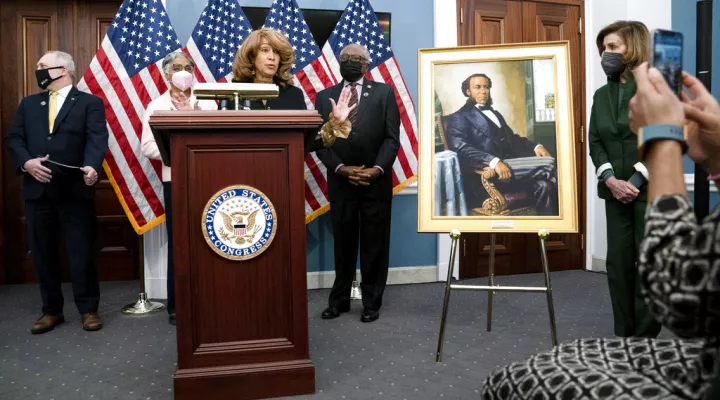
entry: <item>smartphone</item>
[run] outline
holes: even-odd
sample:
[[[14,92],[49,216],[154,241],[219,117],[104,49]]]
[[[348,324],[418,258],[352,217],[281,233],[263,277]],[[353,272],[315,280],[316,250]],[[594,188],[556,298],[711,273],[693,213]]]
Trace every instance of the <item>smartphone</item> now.
[[[670,88],[679,96],[682,90],[683,52],[683,35],[679,32],[657,29],[650,32],[650,53],[649,58],[651,66],[657,68],[663,75]]]

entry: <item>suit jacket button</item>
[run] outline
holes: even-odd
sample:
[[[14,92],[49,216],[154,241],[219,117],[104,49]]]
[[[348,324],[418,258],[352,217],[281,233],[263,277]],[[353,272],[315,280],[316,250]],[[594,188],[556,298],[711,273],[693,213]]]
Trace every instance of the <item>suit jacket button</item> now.
[[[47,140],[51,140],[52,136],[48,136],[47,139]]]

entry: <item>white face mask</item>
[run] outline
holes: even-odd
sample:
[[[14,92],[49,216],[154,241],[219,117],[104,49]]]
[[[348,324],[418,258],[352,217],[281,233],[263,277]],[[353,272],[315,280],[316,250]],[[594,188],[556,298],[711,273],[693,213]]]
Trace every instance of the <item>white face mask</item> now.
[[[172,84],[180,90],[184,91],[192,87],[194,82],[194,76],[190,73],[186,71],[180,71],[172,74]]]

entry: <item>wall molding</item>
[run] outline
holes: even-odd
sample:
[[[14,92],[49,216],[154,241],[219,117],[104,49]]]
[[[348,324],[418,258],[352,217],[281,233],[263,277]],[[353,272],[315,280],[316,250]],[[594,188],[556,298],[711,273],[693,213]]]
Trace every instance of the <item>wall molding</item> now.
[[[438,281],[438,267],[434,265],[426,266],[395,267],[389,269],[387,283],[389,285],[429,283]],[[307,289],[328,289],[332,287],[334,281],[335,275],[334,271],[307,272]],[[163,277],[159,278],[145,278],[146,291],[148,298],[165,300],[167,297],[167,291],[166,278]],[[358,281],[361,281],[361,272],[358,268],[357,273]]]
[[[438,269],[436,265],[429,265],[427,266],[395,267],[389,269],[387,283],[388,285],[411,284],[437,282]],[[321,271],[317,272],[309,272],[307,275],[307,289],[327,289],[332,287],[335,276],[335,271]],[[357,278],[360,283],[361,280],[361,273],[359,269],[357,271]]]
[[[591,271],[596,272],[602,272],[606,273],[607,272],[606,263],[606,259],[607,258],[598,256],[592,255]]]
[[[415,181],[407,186],[402,190],[395,195],[417,195],[418,191],[417,190],[417,181]]]
[[[690,192],[694,192],[695,188],[694,187],[694,174],[684,174],[684,179],[687,187],[687,191]],[[710,192],[718,192],[718,189],[714,182],[710,182]]]
[[[145,292],[147,293],[147,297],[151,299],[167,299],[167,278],[163,277],[158,278],[154,277],[145,277]]]

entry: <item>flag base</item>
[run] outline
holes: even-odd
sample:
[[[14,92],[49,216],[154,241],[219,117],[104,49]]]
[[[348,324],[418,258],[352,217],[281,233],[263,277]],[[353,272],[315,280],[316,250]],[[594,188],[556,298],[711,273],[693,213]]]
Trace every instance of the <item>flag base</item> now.
[[[351,294],[351,300],[358,301],[358,300],[362,300],[362,296],[358,281],[354,280],[352,283]]]
[[[139,299],[135,302],[127,305],[123,307],[121,311],[123,314],[134,315],[138,315],[150,313],[160,311],[165,308],[164,304],[158,302],[154,302],[147,299],[147,294],[143,292],[139,294]]]

